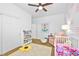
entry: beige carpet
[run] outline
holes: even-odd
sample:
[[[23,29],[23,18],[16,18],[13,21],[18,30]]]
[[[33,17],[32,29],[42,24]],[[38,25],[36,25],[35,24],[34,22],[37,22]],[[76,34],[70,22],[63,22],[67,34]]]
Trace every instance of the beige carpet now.
[[[30,51],[26,52],[22,53],[24,52],[19,51],[19,50],[8,56],[51,56],[51,49],[53,48],[42,45],[31,43],[32,49]]]

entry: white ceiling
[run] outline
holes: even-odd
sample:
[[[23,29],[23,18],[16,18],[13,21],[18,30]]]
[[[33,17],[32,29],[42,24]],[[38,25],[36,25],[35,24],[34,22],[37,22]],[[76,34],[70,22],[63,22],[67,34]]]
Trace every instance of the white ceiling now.
[[[70,3],[55,3],[51,5],[44,7],[49,11],[45,12],[42,10],[41,10],[36,13],[35,11],[37,8],[38,7],[29,6],[25,3],[16,3],[18,4],[14,4],[22,8],[30,14],[31,14],[33,18],[36,18],[45,16],[57,14],[62,13],[66,13],[69,9],[70,7],[71,9],[72,4]]]

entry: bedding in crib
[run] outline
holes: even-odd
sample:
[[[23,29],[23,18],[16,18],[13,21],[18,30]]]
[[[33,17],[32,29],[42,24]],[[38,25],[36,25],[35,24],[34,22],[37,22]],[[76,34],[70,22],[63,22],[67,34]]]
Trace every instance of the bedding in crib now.
[[[79,56],[79,49],[77,49],[70,47],[70,46],[59,43],[59,44],[56,45],[56,56]]]
[[[55,55],[58,56],[79,56],[79,49],[75,48],[72,48],[71,46],[72,42],[68,39],[70,38],[65,37],[63,38],[59,36],[57,36],[55,40]]]

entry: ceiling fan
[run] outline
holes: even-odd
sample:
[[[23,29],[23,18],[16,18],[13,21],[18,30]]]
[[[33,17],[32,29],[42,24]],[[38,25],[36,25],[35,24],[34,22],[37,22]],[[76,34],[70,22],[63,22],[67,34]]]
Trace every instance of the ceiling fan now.
[[[36,12],[40,10],[45,10],[43,11],[47,12],[47,9],[44,7],[52,4],[54,3],[44,3],[46,4],[39,3],[38,5],[32,4],[27,4],[30,6],[39,7],[34,11]]]

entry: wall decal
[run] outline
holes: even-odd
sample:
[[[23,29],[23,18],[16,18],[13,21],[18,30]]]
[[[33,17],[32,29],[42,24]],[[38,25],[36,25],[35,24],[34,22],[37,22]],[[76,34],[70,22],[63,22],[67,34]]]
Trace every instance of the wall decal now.
[[[48,24],[42,24],[41,26],[42,28],[43,33],[44,32],[48,32]]]

